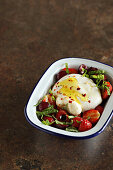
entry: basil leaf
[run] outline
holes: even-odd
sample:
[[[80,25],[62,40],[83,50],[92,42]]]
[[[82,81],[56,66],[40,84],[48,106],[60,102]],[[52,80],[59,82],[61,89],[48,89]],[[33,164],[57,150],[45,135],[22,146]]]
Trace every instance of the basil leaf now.
[[[49,107],[48,108],[43,110],[44,111],[36,111],[37,116],[48,115],[49,114],[58,112],[58,110],[56,109],[54,109],[53,105]]]
[[[87,74],[87,70],[83,68],[82,67],[82,71],[85,73],[82,75],[84,78],[85,76],[89,77],[88,73],[87,75],[86,72]]]
[[[82,71],[84,72],[85,70],[86,69],[82,67]]]
[[[99,85],[101,81],[101,79],[97,79],[96,81],[96,85],[99,89]]]
[[[49,90],[49,94],[53,94],[52,90],[50,88]]]
[[[54,109],[54,107],[55,106],[51,105],[49,107],[43,110],[44,111]]]
[[[52,94],[52,100],[55,101],[56,100],[54,96]]]
[[[43,120],[42,123],[49,126],[55,122],[49,122],[48,118],[47,120]]]
[[[56,124],[67,125],[72,125],[73,123],[73,121],[69,122],[64,122],[58,121],[56,118],[55,122]]]
[[[56,100],[51,89],[49,90],[49,94],[53,95],[51,96],[53,101],[55,101]]]
[[[86,73],[85,77],[89,78],[89,75],[87,74]]]
[[[58,121],[56,118],[55,122],[56,124],[65,125],[65,122]]]
[[[110,88],[107,86],[106,81],[103,81],[103,83],[100,87],[99,85],[98,87],[103,90],[106,89],[107,90],[107,94],[110,95]]]
[[[41,120],[43,120],[43,116],[45,115],[42,115],[41,118]]]
[[[92,117],[88,116],[87,120],[88,120]]]
[[[90,78],[99,79],[104,80],[104,75],[100,74],[98,75],[90,75]]]
[[[67,74],[69,74],[68,63],[65,63],[66,71]]]
[[[89,75],[96,74],[104,74],[106,72],[103,70],[97,70],[93,71],[89,71],[88,73]]]
[[[77,117],[78,116],[73,116],[71,115],[67,117],[70,119]]]
[[[75,121],[80,124],[82,122],[77,120]]]
[[[110,88],[107,86],[105,86],[105,89],[107,89],[107,94],[110,95]]]

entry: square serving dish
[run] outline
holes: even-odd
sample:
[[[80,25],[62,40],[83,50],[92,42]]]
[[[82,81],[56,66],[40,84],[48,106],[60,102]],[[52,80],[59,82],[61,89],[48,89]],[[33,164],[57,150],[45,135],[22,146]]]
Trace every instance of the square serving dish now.
[[[93,137],[101,133],[107,125],[111,118],[112,118],[113,112],[113,91],[107,102],[104,109],[103,113],[100,118],[96,125],[91,129],[87,131],[83,132],[70,132],[53,127],[45,125],[37,118],[36,112],[36,108],[35,106],[39,99],[43,97],[48,91],[55,82],[55,76],[65,65],[65,63],[68,63],[68,66],[71,68],[77,68],[82,64],[84,64],[88,66],[89,67],[96,67],[96,68],[105,70],[109,80],[110,80],[110,82],[113,86],[113,67],[110,66],[99,62],[87,59],[77,58],[64,58],[66,59],[61,59],[55,62],[49,67],[40,80],[39,80],[31,94],[29,99],[25,107],[25,116],[27,120],[32,126],[36,127],[36,128],[49,133],[62,136],[68,137],[81,139],[85,139]]]

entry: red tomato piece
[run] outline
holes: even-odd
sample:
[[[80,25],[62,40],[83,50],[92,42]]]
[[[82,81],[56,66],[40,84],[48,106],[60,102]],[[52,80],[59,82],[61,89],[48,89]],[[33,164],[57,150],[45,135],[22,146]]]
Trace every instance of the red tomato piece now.
[[[67,74],[65,70],[61,70],[56,76],[57,81],[63,77],[67,75]]]
[[[102,97],[103,99],[107,99],[109,97],[107,89],[103,89],[105,90],[102,90]],[[105,82],[105,84],[108,88],[109,86],[110,94],[112,91],[112,84],[111,86],[110,82]]]
[[[78,70],[77,70],[73,68],[68,68],[69,72],[69,74],[78,74]],[[62,69],[62,70],[66,71],[66,68]]]
[[[73,121],[73,122],[72,126],[77,128],[81,125],[80,124],[83,120],[84,119],[80,117],[76,117],[72,119]]]
[[[87,119],[93,124],[94,124],[99,120],[100,114],[98,110],[90,109],[92,110],[85,111],[83,114],[83,119]]]
[[[49,103],[47,102],[43,102],[43,101],[37,106],[37,110],[41,111],[49,107]]]
[[[48,116],[44,116],[43,119],[44,120],[46,121],[47,119],[50,123],[54,122],[54,119],[53,118]]]
[[[92,123],[86,119],[84,119],[80,124],[80,125],[78,129],[80,132],[86,131],[92,128]]]

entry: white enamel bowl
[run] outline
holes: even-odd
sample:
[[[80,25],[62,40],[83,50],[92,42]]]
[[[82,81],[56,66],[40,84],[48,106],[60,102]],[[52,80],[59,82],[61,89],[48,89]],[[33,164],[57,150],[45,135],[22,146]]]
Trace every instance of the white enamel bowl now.
[[[65,63],[68,63],[68,66],[71,68],[77,68],[82,64],[84,64],[88,66],[89,67],[98,67],[96,68],[105,70],[108,77],[112,85],[113,85],[113,67],[110,66],[99,62],[87,59],[77,58],[64,58],[66,59],[61,59],[53,63],[47,70],[42,77],[38,82],[33,90],[27,103],[25,107],[25,116],[28,122],[35,127],[46,132],[57,135],[68,137],[77,138],[81,139],[90,138],[95,136],[101,133],[107,125],[111,118],[113,114],[113,93],[112,93],[107,102],[102,115],[97,124],[91,129],[87,131],[83,132],[79,132],[75,133],[76,132],[70,132],[53,127],[42,124],[42,122],[37,118],[36,111],[36,107],[34,106],[38,101],[39,99],[45,95],[54,83],[55,81],[55,76],[65,65]]]

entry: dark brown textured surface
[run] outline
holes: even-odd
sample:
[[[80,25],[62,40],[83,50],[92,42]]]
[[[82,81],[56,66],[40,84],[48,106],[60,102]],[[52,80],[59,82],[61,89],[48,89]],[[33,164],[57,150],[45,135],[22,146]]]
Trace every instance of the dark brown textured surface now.
[[[24,107],[31,92],[35,84],[48,66],[56,60],[67,57],[81,57],[96,60],[113,66],[113,1],[99,0],[92,1],[90,0],[46,0],[17,0],[19,1],[11,0],[1,0],[0,3],[0,80],[1,78],[0,85],[0,170],[29,170],[33,169],[38,170],[83,170],[81,169],[88,170],[111,170],[113,167],[113,118],[102,134],[94,138],[85,140],[72,140],[50,135],[38,130],[30,125],[26,120],[24,116]]]

